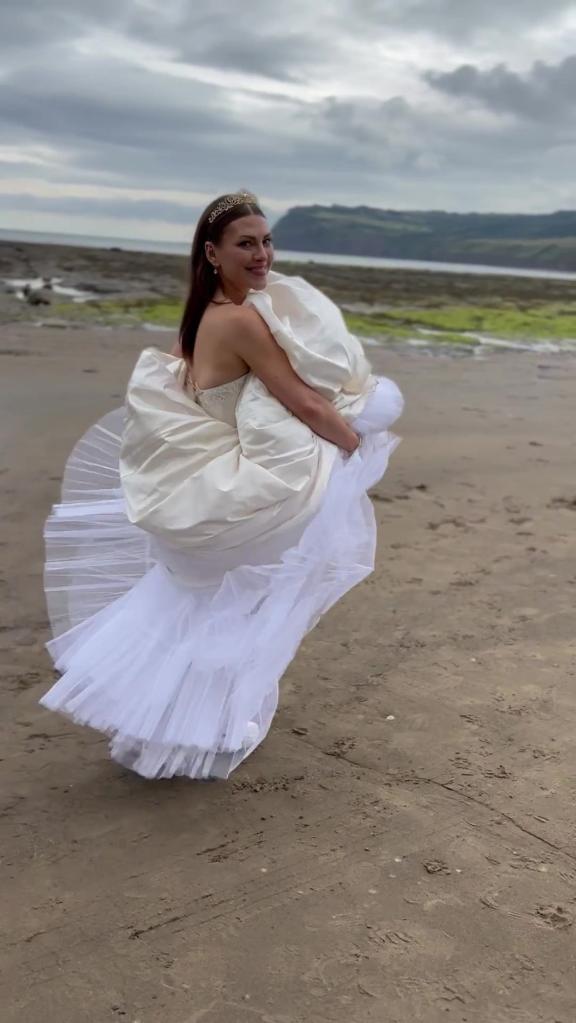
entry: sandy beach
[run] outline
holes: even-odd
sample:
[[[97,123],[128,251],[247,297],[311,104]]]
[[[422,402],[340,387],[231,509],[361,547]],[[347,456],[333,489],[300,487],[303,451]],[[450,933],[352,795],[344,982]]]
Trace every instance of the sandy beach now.
[[[2,1023],[434,1023],[573,1023],[576,998],[574,955],[576,904],[576,683],[574,633],[576,518],[574,401],[576,356],[505,352],[467,359],[370,348],[374,367],[400,382],[408,408],[398,428],[404,440],[374,498],[380,538],[376,573],[345,598],[308,637],[283,680],[280,710],[267,741],[226,783],[145,782],[108,762],[106,741],[37,707],[54,674],[43,645],[48,634],[42,590],[42,523],[57,493],[65,459],[82,430],[119,403],[138,350],[151,343],[169,349],[172,336],[135,329],[37,327],[5,317],[0,344],[2,461],[1,667],[2,671]]]

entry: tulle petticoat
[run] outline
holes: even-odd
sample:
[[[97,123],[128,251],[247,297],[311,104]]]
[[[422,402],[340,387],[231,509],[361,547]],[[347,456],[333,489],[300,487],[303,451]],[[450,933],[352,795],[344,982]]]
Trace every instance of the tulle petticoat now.
[[[278,704],[278,682],[306,633],[337,600],[373,570],[376,534],[374,512],[366,491],[382,477],[397,439],[386,430],[401,412],[401,396],[392,381],[380,380],[356,426],[364,436],[360,450],[348,459],[338,458],[320,507],[289,548],[263,550],[260,563],[257,549],[245,552],[248,563],[220,569],[219,576],[192,554],[173,552],[164,558],[161,545],[126,520],[117,468],[123,410],[108,414],[81,439],[68,460],[61,503],[55,507],[46,524],[46,593],[54,636],[48,647],[61,677],[40,702],[46,707],[109,735],[111,757],[148,779],[183,775],[192,778],[227,777],[265,737]]]

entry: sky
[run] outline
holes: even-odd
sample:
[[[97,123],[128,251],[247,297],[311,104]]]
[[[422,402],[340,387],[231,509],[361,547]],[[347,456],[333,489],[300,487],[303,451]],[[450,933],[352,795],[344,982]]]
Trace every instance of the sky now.
[[[285,0],[281,5],[255,0],[243,5],[225,0],[92,0],[2,0],[0,11],[0,228],[173,241],[188,241],[199,212],[216,194],[246,188],[256,193],[272,222],[291,206],[313,204],[369,205],[383,208],[526,213],[576,208],[576,0],[321,0]]]

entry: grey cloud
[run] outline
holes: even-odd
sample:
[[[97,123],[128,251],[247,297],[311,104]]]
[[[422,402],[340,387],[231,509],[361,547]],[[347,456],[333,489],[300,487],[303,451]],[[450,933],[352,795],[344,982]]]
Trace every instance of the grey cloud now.
[[[205,45],[186,46],[183,50],[183,55],[193,63],[215,67],[239,70],[247,73],[256,74],[286,81],[295,81],[302,80],[304,70],[320,59],[322,55],[319,46],[308,37],[299,34],[255,37],[252,33],[234,33],[233,38],[226,38],[217,32],[215,39],[205,41]]]
[[[15,49],[23,51],[38,46],[45,49],[54,43],[62,44],[69,40],[81,37],[90,27],[106,25],[111,28],[122,24],[122,11],[126,6],[126,0],[98,0],[97,9],[90,0],[12,0],[2,0],[0,7],[0,50],[6,54]]]
[[[263,0],[253,0],[245,14],[228,0],[213,0],[209,9],[200,12],[196,4],[172,6],[169,1],[146,6],[130,0],[99,0],[97,6],[90,0],[3,0],[0,10],[0,51],[46,50],[55,45],[59,47],[99,30],[122,33],[134,40],[164,47],[177,59],[185,62],[287,80],[300,78],[304,70],[322,61],[338,43],[294,29],[293,16],[308,5],[298,1],[288,17]]]
[[[406,134],[405,129],[411,119],[412,113],[410,105],[401,97],[397,96],[385,101],[329,98],[317,107],[316,119],[322,120],[338,139],[346,139],[347,143],[362,146],[375,144],[380,145],[387,141],[398,149],[406,144]]]
[[[357,163],[361,180],[374,184],[375,179],[403,181],[407,194],[414,188],[421,188],[421,205],[426,207],[426,196],[438,189],[449,193],[451,182],[478,191],[479,196],[490,198],[490,183],[496,181],[500,185],[530,180],[531,174],[552,189],[556,180],[571,181],[570,162],[576,152],[576,126],[570,130],[564,122],[548,121],[545,126],[534,121],[521,121],[504,126],[496,120],[491,124],[460,116],[448,117],[444,109],[418,108],[399,97],[380,104],[357,99],[344,101],[336,99],[317,105],[311,119],[311,133],[318,141],[327,130],[335,141],[345,138],[358,157]],[[561,150],[565,157],[553,176],[550,172],[551,162]]]
[[[527,28],[541,24],[550,24],[555,17],[560,16],[574,6],[573,0],[550,0],[544,5],[541,0],[350,0],[349,7],[350,13],[370,28],[402,28],[412,32],[427,32],[445,38],[459,40],[471,40],[481,36],[495,36],[505,30]]]
[[[502,32],[527,30],[541,23],[548,23],[574,6],[574,0],[550,0],[544,6],[540,0],[318,0],[313,6],[306,0],[293,0],[287,9],[269,4],[269,0],[252,0],[243,10],[229,0],[214,0],[202,10],[197,3],[177,3],[170,0],[155,0],[146,4],[131,0],[72,0],[4,0],[0,6],[0,49],[7,53],[15,49],[21,54],[27,49],[41,54],[51,47],[62,48],[95,31],[118,32],[135,41],[163,47],[177,60],[221,69],[259,74],[282,81],[303,80],[308,72],[326,65],[346,67],[348,41],[357,39],[385,41],[391,32],[418,33],[427,32],[446,39],[468,41],[488,35],[503,37]]]
[[[25,208],[30,211],[35,210],[66,215],[84,214],[88,213],[92,216],[114,217],[139,221],[161,221],[174,224],[194,223],[201,211],[202,207],[157,200],[110,199],[67,197],[36,197],[23,193],[8,196],[0,194],[0,209]]]
[[[574,139],[562,124],[550,120],[544,125],[521,123],[513,130],[479,128],[465,118],[448,118],[444,110],[420,109],[399,96],[383,101],[340,97],[308,103],[290,101],[285,97],[262,97],[259,116],[242,115],[238,104],[230,108],[228,90],[129,68],[110,60],[92,64],[84,60],[57,69],[41,68],[12,76],[4,85],[0,127],[16,143],[50,144],[63,153],[62,172],[66,179],[136,187],[190,189],[217,193],[244,184],[269,196],[298,195],[311,201],[375,195],[374,202],[393,182],[409,196],[411,188],[422,190],[422,205],[435,184],[447,189],[452,175],[470,181],[499,174],[506,180],[525,172],[527,166],[540,167],[550,151],[561,144],[570,146]],[[27,176],[48,176],[34,168]],[[54,170],[49,179],[59,180]]]
[[[257,97],[267,107],[252,125],[229,104],[229,90],[164,75],[156,75],[112,61],[92,61],[82,58],[57,68],[49,65],[13,74],[4,80],[0,113],[0,136],[15,146],[37,145],[50,146],[63,154],[60,173],[67,180],[92,180],[115,185],[218,190],[237,186],[238,182],[229,180],[230,170],[238,168],[240,179],[251,185],[256,171],[264,178],[279,168],[284,173],[293,154],[289,142],[280,139],[271,150],[270,138],[278,127],[280,110],[283,121],[296,118],[300,105],[288,102],[285,97]],[[57,172],[31,167],[26,176],[58,179]]]
[[[146,70],[106,56],[80,57],[72,42],[102,25],[137,42],[156,42],[180,59],[209,66],[257,72],[282,80],[305,78],[312,62],[340,61],[341,80],[346,82],[347,66],[340,52],[349,39],[385,39],[387,27],[412,33],[422,45],[421,29],[467,38],[489,29],[536,24],[544,10],[531,0],[456,4],[449,0],[358,0],[316,4],[295,0],[289,13],[256,0],[244,17],[228,0],[217,0],[205,13],[192,10],[192,3],[143,4],[127,0],[49,0],[4,0],[0,13],[0,37],[7,13],[9,31],[0,44],[12,45],[4,68],[0,106],[0,136],[10,147],[49,146],[60,158],[47,167],[0,165],[0,178],[22,174],[32,179],[134,188],[193,190],[214,193],[245,185],[274,199],[395,205],[488,208],[495,203],[516,205],[525,181],[529,202],[535,194],[552,196],[567,186],[576,140],[569,105],[574,92],[574,57],[555,65],[539,64],[523,76],[504,66],[485,71],[470,65],[451,72],[428,71],[427,80],[434,91],[434,106],[398,95],[368,98],[342,95],[313,102],[295,101],[287,88],[284,95],[248,93]],[[191,206],[149,201],[140,206],[124,200],[35,200],[35,209],[164,220],[172,224],[195,214]],[[454,97],[471,106],[480,103],[499,113],[516,113],[515,121],[454,115]],[[545,8],[547,18],[568,6],[554,1]]]
[[[328,32],[308,32],[295,28],[311,8],[307,0],[292,0],[289,11],[270,4],[269,0],[253,0],[242,9],[228,0],[212,0],[210,7],[201,12],[193,5],[180,7],[177,17],[163,19],[160,14],[161,7],[134,13],[129,26],[136,36],[170,46],[179,58],[190,63],[266,76],[286,81],[300,79],[305,70],[323,61],[338,45],[338,40],[327,36]],[[317,10],[320,15],[324,4],[319,0]]]
[[[84,58],[69,61],[64,67],[39,66],[8,77],[3,83],[0,123],[11,127],[21,138],[40,137],[46,141],[57,139],[73,146],[83,139],[106,145],[126,145],[138,150],[162,147],[164,158],[169,160],[171,144],[183,136],[200,145],[208,138],[226,133],[233,135],[236,128],[233,117],[227,112],[225,98],[221,91],[197,82],[188,83],[166,76],[150,76],[145,70],[128,67],[117,61],[93,61]]]
[[[454,97],[477,100],[498,113],[511,113],[521,117],[539,120],[551,118],[555,120],[563,119],[567,112],[576,112],[576,56],[570,56],[555,66],[540,62],[535,63],[530,71],[523,75],[510,70],[504,65],[499,65],[485,72],[472,65],[463,65],[453,71],[446,73],[430,71],[425,74],[426,81],[437,90]]]

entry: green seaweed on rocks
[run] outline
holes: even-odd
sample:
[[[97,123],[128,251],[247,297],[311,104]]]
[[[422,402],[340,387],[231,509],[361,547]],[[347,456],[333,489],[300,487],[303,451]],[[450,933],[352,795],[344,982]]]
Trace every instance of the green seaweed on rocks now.
[[[430,308],[422,305],[393,305],[373,311],[369,309],[361,312],[342,310],[347,324],[352,333],[386,343],[408,341],[431,345],[438,343],[470,346],[478,343],[477,335],[488,338],[527,342],[576,340],[576,303],[557,303],[499,302],[492,304],[447,304]],[[55,317],[73,322],[102,323],[108,325],[150,325],[177,330],[181,318],[182,302],[178,296],[144,296],[94,300],[80,304],[67,302],[55,303],[46,313],[47,318]]]
[[[83,303],[55,303],[51,308],[51,314],[58,318],[78,322],[102,323],[109,325],[139,325],[147,323],[165,327],[178,327],[182,313],[182,303],[178,298],[164,297],[158,300],[147,298],[131,298],[96,300]]]
[[[458,343],[474,341],[470,334],[479,334],[490,337],[514,340],[553,340],[576,339],[576,304],[562,305],[544,303],[530,308],[510,304],[496,307],[475,305],[457,306],[446,306],[439,308],[391,308],[373,313],[366,312],[362,314],[346,313],[346,320],[351,330],[359,334],[400,338],[408,333],[418,336],[424,331],[428,341],[448,341],[458,337]]]
[[[425,344],[433,344],[437,342],[468,346],[476,344],[476,339],[468,335],[450,331],[440,331],[426,332],[414,327],[406,326],[390,322],[382,322],[375,316],[345,313],[344,317],[349,330],[360,337],[369,338],[384,343],[405,342],[410,341]]]

